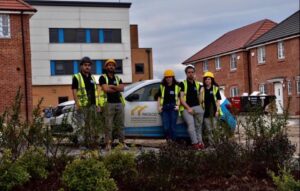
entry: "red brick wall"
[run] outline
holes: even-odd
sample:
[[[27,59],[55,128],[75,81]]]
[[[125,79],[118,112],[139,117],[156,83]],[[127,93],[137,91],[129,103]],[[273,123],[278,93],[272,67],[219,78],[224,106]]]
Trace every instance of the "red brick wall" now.
[[[6,108],[11,106],[19,86],[23,95],[23,98],[21,107],[22,115],[25,119],[26,114],[25,105],[25,94],[24,73],[25,69],[23,63],[22,35],[21,22],[21,16],[18,14],[14,14],[10,16],[10,20],[11,38],[6,39],[0,38],[0,68],[1,66],[0,74],[1,78],[0,83],[0,93],[1,97],[0,102],[0,113],[2,113]],[[29,114],[31,114],[32,108],[32,91],[31,87],[32,83],[31,76],[31,60],[29,30],[29,15],[23,15],[24,26],[25,46],[26,63],[27,85],[27,99]]]
[[[253,90],[258,91],[259,84],[263,83],[267,84],[267,88],[268,92],[266,93],[274,95],[274,86],[272,82],[268,82],[266,81],[275,78],[284,78],[283,85],[283,90],[284,108],[287,104],[288,99],[287,80],[291,80],[292,84],[292,91],[290,108],[290,112],[292,115],[299,114],[299,101],[300,97],[296,91],[296,76],[300,76],[299,59],[300,59],[299,54],[299,37],[284,41],[285,58],[279,61],[277,54],[277,43],[270,44],[265,46],[266,58],[266,62],[263,64],[258,64],[257,57],[257,48],[252,49],[250,50],[251,58],[251,68],[252,72],[251,73]]]
[[[216,82],[221,86],[225,86],[225,95],[226,97],[230,97],[230,88],[234,86],[237,86],[241,95],[244,92],[248,92],[248,74],[247,61],[247,52],[239,52],[235,54],[240,58],[237,61],[237,69],[233,71],[230,70],[230,59],[231,55],[227,55],[220,57],[221,65],[221,69],[217,70],[216,71],[215,58],[211,59],[208,60],[208,71],[210,71],[214,73]],[[203,80],[202,75],[203,77],[203,62],[200,62],[195,65],[196,69],[196,75],[198,80],[201,81]]]

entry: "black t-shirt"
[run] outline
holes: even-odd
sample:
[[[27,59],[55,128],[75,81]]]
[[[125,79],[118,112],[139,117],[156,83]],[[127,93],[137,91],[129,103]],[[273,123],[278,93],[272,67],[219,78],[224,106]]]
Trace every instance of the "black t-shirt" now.
[[[170,85],[172,86],[165,86],[164,95],[164,100],[163,105],[170,104],[176,104],[175,95],[175,84]],[[158,97],[162,98],[162,95],[161,88],[159,88]],[[177,97],[179,96],[179,92],[178,91]]]
[[[206,89],[206,87],[204,91],[205,91],[204,99],[205,109],[204,117],[206,118],[210,117],[214,117],[217,110],[216,105],[216,103],[214,99],[213,91],[213,87],[209,88],[211,89]],[[216,94],[216,96],[217,100],[221,100],[221,96],[219,90],[218,90]]]
[[[95,91],[94,82],[92,78],[91,74],[90,74],[87,76],[81,73],[82,76],[85,84],[85,87],[87,94],[89,102],[89,104],[94,105],[96,104],[95,99]],[[78,90],[79,86],[77,78],[74,75],[72,82],[72,89],[74,89]]]
[[[190,107],[191,107],[195,106],[200,105],[199,102],[198,96],[200,92],[201,86],[199,83],[199,90],[197,90],[196,85],[194,80],[193,83],[191,83],[187,80],[186,79],[187,83],[187,87],[186,102],[189,106]],[[181,92],[184,92],[184,84],[182,81],[180,84]]]
[[[110,103],[121,103],[120,94],[122,93],[118,92],[114,92],[116,93],[107,93],[107,102]],[[108,80],[108,85],[113,85],[117,86],[117,84],[116,77],[110,78],[107,74]],[[102,87],[102,85],[107,83],[106,82],[104,75],[100,76],[99,81],[99,83]],[[122,84],[122,80],[120,78],[119,84]]]

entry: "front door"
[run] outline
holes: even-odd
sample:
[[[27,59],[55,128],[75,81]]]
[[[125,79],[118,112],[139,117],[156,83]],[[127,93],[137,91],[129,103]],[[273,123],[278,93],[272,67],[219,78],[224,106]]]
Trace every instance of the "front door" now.
[[[283,88],[281,83],[274,83],[274,93],[276,97],[276,101],[277,113],[282,114],[283,112],[283,107],[284,109],[283,102]]]

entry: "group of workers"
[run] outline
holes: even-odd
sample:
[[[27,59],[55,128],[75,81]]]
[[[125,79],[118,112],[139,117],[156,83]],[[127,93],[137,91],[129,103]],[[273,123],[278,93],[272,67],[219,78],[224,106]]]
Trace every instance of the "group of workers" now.
[[[215,82],[213,73],[207,71],[203,76],[203,87],[199,82],[195,80],[195,67],[192,65],[187,65],[185,69],[186,78],[182,83],[178,83],[175,77],[174,71],[169,69],[164,72],[164,77],[161,83],[158,95],[158,111],[161,113],[163,125],[167,139],[174,140],[176,139],[175,132],[177,117],[181,115],[186,123],[189,136],[192,144],[195,149],[200,150],[205,148],[202,137],[202,126],[203,122],[207,130],[208,140],[209,145],[213,145],[212,133],[212,129],[217,127],[217,118],[222,115],[220,104],[221,96],[219,90],[218,84]]]
[[[212,129],[216,127],[217,119],[222,113],[220,106],[220,102],[221,98],[218,86],[214,79],[214,75],[210,72],[206,72],[203,77],[203,87],[199,82],[195,80],[195,69],[193,65],[189,65],[185,67],[186,79],[179,83],[175,77],[174,71],[170,70],[166,70],[158,92],[158,111],[161,115],[166,138],[169,140],[176,140],[175,128],[178,116],[181,115],[186,123],[189,136],[192,144],[195,149],[200,150],[205,148],[202,138],[202,124],[204,123],[208,133],[208,143],[213,145],[212,134]],[[124,126],[124,107],[125,101],[122,93],[124,90],[124,85],[121,79],[115,73],[117,62],[113,59],[108,59],[104,65],[104,74],[100,76],[98,87],[95,78],[91,73],[92,61],[89,57],[83,57],[80,62],[80,72],[73,76],[72,87],[76,110],[80,112],[82,108],[91,108],[98,112],[104,112],[105,118],[105,127],[104,131],[105,149],[110,151],[113,138],[113,133],[122,145],[126,147],[124,140],[124,133],[122,129]],[[100,92],[97,88],[101,88]]]

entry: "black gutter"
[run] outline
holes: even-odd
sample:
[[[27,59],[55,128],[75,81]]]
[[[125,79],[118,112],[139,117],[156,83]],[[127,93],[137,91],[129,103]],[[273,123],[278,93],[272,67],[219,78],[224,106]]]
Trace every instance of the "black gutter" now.
[[[149,80],[152,79],[151,70],[151,63],[150,54],[151,50],[150,49],[146,49],[146,50],[148,61],[149,75]]]
[[[23,11],[21,11],[21,24],[22,30],[21,28],[22,42],[23,59],[24,75],[24,80],[25,96],[25,101],[26,117],[26,122],[29,122],[29,116],[28,99],[27,80],[27,76],[26,59],[26,53],[24,30]]]
[[[103,7],[122,8],[129,8],[131,7],[131,3],[122,3],[104,2],[86,2],[82,0],[83,1],[56,1],[38,0],[27,0],[25,1],[31,5],[48,6],[62,6],[81,7]]]
[[[247,61],[248,73],[247,71],[248,77],[248,89],[249,87],[248,91],[248,95],[250,95],[252,91],[252,78],[251,74],[252,76],[251,65],[251,54],[250,49],[247,53],[246,51],[247,57]]]

